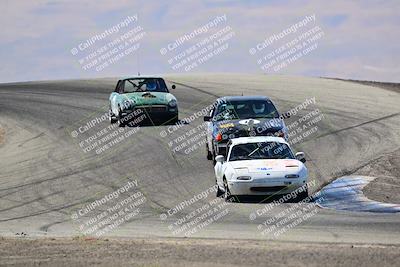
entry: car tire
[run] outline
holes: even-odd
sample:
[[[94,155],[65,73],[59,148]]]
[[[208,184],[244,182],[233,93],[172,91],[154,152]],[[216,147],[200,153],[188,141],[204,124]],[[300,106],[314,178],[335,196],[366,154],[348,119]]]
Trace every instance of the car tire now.
[[[216,197],[222,197],[224,195],[224,191],[221,190],[218,184],[216,184],[217,188]]]
[[[216,160],[215,159],[217,155],[216,156],[214,144],[213,142],[213,148],[211,152],[212,156],[213,163],[214,167],[216,164]]]
[[[122,113],[119,107],[119,112],[117,122],[118,122],[118,126],[121,127],[125,127],[125,122],[123,120],[123,116],[120,114]]]
[[[112,111],[111,105],[111,101],[109,104],[109,119],[111,124],[113,124],[117,122],[118,120],[116,116]]]
[[[206,144],[207,158],[207,160],[213,160],[213,155],[209,150],[208,144]]]
[[[109,117],[111,125],[112,124],[114,124],[118,122],[118,120],[114,114],[110,111],[110,116]]]
[[[224,190],[223,196],[225,200],[225,201],[230,202],[234,202],[235,198],[230,192],[229,187],[227,183],[227,181],[225,177],[223,178]]]
[[[174,118],[173,116],[170,122],[170,123],[174,125],[175,124],[179,122],[179,120],[178,116],[174,116]]]
[[[297,195],[296,200],[298,202],[300,202],[309,197],[308,190],[307,186],[305,190],[306,191],[303,191]]]

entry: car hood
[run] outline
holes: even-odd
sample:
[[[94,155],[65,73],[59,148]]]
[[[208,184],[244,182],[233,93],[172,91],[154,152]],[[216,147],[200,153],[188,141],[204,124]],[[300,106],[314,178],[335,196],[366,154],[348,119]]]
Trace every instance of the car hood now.
[[[246,171],[246,170],[250,173],[255,173],[276,172],[282,172],[286,171],[295,172],[299,171],[303,166],[303,163],[297,160],[293,159],[262,159],[258,160],[249,160],[233,161],[228,163],[237,171]]]
[[[144,105],[153,105],[157,104],[162,105],[167,105],[169,101],[173,100],[177,100],[176,99],[172,94],[163,92],[136,92],[132,93],[128,93],[124,94],[125,98],[131,100],[133,100],[137,106]]]
[[[221,129],[226,129],[229,133],[229,131],[233,131],[236,129],[250,130],[253,129],[253,130],[261,133],[262,132],[275,132],[281,130],[284,126],[284,124],[282,120],[278,118],[272,119],[259,118],[253,119],[249,118],[251,119],[241,119],[217,122],[217,126]]]

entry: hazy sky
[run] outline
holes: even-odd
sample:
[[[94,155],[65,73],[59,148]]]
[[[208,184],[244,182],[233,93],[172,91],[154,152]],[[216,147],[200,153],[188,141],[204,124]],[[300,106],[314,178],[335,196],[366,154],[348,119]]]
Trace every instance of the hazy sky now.
[[[1,61],[0,82],[120,76],[136,75],[138,70],[143,74],[208,72],[270,73],[333,77],[400,82],[400,0],[326,1],[245,0],[173,1],[128,1],[120,0],[66,1],[34,0],[28,1],[0,0],[1,17],[0,54]],[[314,42],[314,49],[281,69],[263,71],[257,60],[317,26],[324,35]],[[197,44],[197,52],[204,48],[199,42],[224,29],[231,34],[221,44],[220,51],[190,69],[175,68],[167,61],[181,54],[182,58],[173,62],[179,62],[185,58],[190,61],[187,49]],[[254,55],[249,53],[250,48],[257,48],[263,41],[314,14],[316,19],[288,34]],[[127,53],[128,45],[116,54],[109,54],[115,47],[110,48],[111,43],[126,33],[137,30],[129,39],[139,35],[137,42],[140,46]],[[196,31],[203,25],[222,17],[227,19],[209,28],[207,32]],[[106,67],[96,70],[96,66],[84,69],[84,65],[98,59],[97,64],[112,60]],[[192,37],[173,49],[173,45],[179,37],[196,32]],[[85,48],[88,39],[105,33],[102,38]],[[171,47],[164,56],[159,49]],[[115,26],[124,21],[126,25],[120,26],[117,33]],[[201,56],[217,50],[216,46]],[[126,53],[120,57],[116,57],[119,52]],[[71,52],[75,48],[78,54]]]

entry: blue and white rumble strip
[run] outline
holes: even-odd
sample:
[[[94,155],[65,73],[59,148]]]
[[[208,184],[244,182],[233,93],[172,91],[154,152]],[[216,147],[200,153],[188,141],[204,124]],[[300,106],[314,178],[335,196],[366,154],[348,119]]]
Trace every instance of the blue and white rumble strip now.
[[[400,212],[400,204],[393,204],[380,202],[371,200],[364,196],[362,189],[370,182],[375,179],[374,177],[364,176],[345,176],[338,179],[322,188],[315,200],[321,208],[326,208],[338,210],[384,213],[393,213]]]

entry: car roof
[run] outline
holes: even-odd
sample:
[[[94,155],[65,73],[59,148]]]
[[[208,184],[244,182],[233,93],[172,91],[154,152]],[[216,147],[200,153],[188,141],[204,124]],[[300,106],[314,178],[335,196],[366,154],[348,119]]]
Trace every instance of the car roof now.
[[[253,143],[274,142],[288,144],[282,137],[268,136],[257,136],[255,137],[244,137],[234,138],[230,140],[233,146],[234,145],[252,143]]]
[[[270,98],[266,96],[256,95],[252,95],[254,96],[224,96],[217,99],[217,101],[223,101],[221,100],[228,101],[237,101],[242,100],[246,101],[253,100],[270,100]]]
[[[155,76],[138,76],[134,77],[126,77],[119,80],[123,80],[122,81],[124,80],[137,79],[163,79],[163,78]]]

